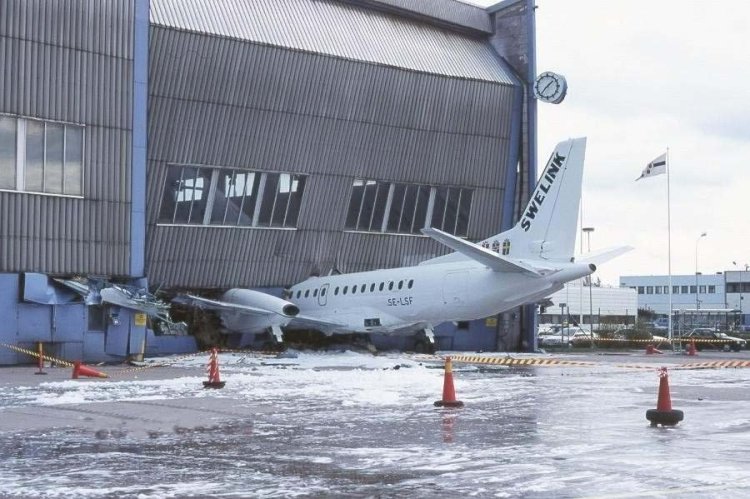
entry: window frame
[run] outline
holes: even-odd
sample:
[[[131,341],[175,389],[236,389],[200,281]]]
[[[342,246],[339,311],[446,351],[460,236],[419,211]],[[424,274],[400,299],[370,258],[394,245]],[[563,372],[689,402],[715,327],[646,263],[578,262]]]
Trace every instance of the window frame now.
[[[469,187],[449,186],[399,182],[356,177],[352,180],[344,223],[344,232],[378,233],[420,236],[422,227],[435,227],[460,237],[468,237],[470,219],[473,206],[474,189]],[[437,191],[445,193],[446,199],[442,206],[436,206]],[[383,204],[381,194],[386,191],[387,196]],[[453,213],[448,212],[454,197]],[[450,228],[445,226],[447,219],[452,221]],[[368,202],[372,206],[365,206]]]
[[[0,113],[0,119],[7,119],[15,122],[15,136],[11,144],[15,142],[14,155],[15,168],[13,169],[14,187],[0,187],[0,191],[79,199],[85,199],[86,144],[86,135],[87,126],[83,124],[56,120],[42,119],[6,113]],[[41,189],[28,189],[26,178],[29,172],[28,131],[30,123],[41,125],[41,144],[42,148],[39,152],[41,161]],[[48,144],[49,135],[56,127],[60,130],[60,163],[58,172],[60,192],[48,190],[48,182],[52,176],[50,166],[51,159]],[[70,151],[69,142],[74,132],[80,136],[80,151]],[[77,180],[75,189],[69,189],[70,178],[66,176],[67,172],[76,171],[73,167],[77,169],[77,174],[73,179]]]
[[[295,172],[266,171],[185,163],[167,163],[157,215],[157,226],[178,226],[248,229],[296,230],[302,210],[302,200],[309,175]],[[200,188],[205,198],[205,210],[201,220],[193,220],[191,214],[186,221],[177,217],[177,205],[180,192],[184,191],[185,172],[192,169],[198,172],[195,178],[206,178],[208,183]],[[242,196],[233,195],[229,193],[237,194],[237,178],[243,176]],[[229,217],[235,224],[229,223],[227,213],[232,205],[238,213]],[[282,213],[280,220],[281,225],[277,224],[278,213]],[[269,194],[272,189],[265,189],[273,184],[273,194]],[[171,209],[171,218],[164,212]],[[252,209],[246,208],[252,204]],[[264,215],[260,212],[267,210]]]

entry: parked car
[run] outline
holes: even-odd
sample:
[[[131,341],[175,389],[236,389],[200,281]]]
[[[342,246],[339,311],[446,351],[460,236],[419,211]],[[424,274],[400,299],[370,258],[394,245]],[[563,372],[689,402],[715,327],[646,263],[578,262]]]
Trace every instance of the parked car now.
[[[726,333],[720,332],[712,328],[695,328],[682,337],[684,346],[695,340],[695,348],[700,351],[706,348],[711,348],[715,349],[739,351],[747,346],[747,341],[741,338],[727,335]]]
[[[668,338],[663,336],[654,334],[650,331],[642,329],[638,329],[633,326],[625,326],[614,331],[612,335],[613,339],[622,341],[623,346],[642,347],[646,344],[650,343],[657,347],[664,344],[668,344]]]
[[[541,347],[555,347],[586,346],[590,346],[591,336],[589,332],[578,327],[561,327],[545,331],[540,331],[538,337],[538,345]],[[594,340],[598,339],[598,335],[594,333]]]

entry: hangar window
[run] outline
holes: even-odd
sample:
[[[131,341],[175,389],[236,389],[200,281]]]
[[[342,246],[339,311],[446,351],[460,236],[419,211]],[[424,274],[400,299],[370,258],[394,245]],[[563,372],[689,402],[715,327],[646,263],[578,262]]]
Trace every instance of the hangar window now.
[[[688,294],[688,286],[680,286],[681,290],[681,294]]]
[[[426,185],[396,183],[356,178],[353,182],[349,206],[344,227],[348,230],[410,234],[420,234],[423,227],[435,227],[450,233],[462,236],[467,236],[469,215],[473,190],[454,187],[437,187]]]
[[[295,228],[297,223],[306,176],[287,173],[265,172],[183,165],[169,165],[159,215],[159,223],[210,225],[223,226],[272,227]]]
[[[70,124],[51,122],[0,115],[0,189],[74,196],[83,196],[83,149],[84,127]]]

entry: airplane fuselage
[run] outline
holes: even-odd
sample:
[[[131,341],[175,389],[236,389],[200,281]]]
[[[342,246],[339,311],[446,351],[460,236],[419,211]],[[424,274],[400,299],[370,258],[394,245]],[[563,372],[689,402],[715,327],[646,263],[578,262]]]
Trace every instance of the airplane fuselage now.
[[[442,322],[478,319],[494,315],[525,303],[529,303],[559,290],[564,282],[590,274],[593,270],[584,264],[563,264],[563,269],[542,277],[533,277],[516,272],[496,272],[474,261],[463,261],[443,264],[425,265],[311,278],[292,287],[288,300],[299,307],[301,314],[342,325],[324,332],[330,333],[345,332],[394,332],[402,329],[432,327]]]

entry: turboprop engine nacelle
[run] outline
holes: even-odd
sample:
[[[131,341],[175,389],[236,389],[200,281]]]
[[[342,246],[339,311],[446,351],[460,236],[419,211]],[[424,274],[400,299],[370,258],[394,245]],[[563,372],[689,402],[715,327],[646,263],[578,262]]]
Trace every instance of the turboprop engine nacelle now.
[[[262,309],[292,318],[299,314],[299,308],[294,304],[285,300],[260,292],[247,289],[233,288],[224,293],[221,299],[226,302],[251,307]]]

